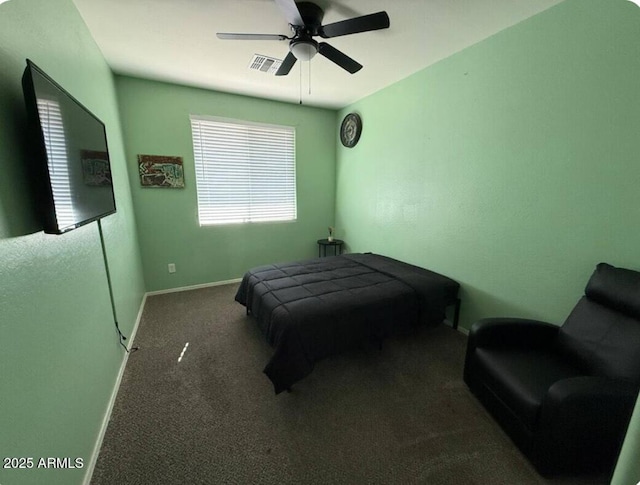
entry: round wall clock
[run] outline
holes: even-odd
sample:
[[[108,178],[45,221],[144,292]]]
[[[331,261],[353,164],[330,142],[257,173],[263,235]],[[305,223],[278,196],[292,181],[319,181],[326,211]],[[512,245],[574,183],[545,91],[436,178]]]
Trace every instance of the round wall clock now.
[[[362,121],[359,115],[355,113],[351,113],[346,115],[341,125],[340,132],[340,137],[342,144],[346,147],[350,148],[356,145],[360,137],[362,129]]]

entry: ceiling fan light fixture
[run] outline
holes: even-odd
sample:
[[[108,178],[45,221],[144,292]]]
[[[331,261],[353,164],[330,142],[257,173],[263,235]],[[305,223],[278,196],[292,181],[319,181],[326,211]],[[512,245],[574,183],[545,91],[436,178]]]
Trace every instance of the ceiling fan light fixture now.
[[[292,41],[290,44],[290,51],[298,60],[303,61],[309,61],[317,54],[318,50],[318,43],[311,39],[305,39],[303,40]]]

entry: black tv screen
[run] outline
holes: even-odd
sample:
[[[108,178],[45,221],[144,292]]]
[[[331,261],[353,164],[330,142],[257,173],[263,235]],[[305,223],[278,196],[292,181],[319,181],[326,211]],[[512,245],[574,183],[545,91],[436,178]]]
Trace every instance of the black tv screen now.
[[[30,128],[34,157],[33,173],[35,178],[37,201],[43,221],[45,233],[61,234],[110,214],[116,211],[105,126],[102,122],[31,61],[27,59],[27,64],[22,81]]]

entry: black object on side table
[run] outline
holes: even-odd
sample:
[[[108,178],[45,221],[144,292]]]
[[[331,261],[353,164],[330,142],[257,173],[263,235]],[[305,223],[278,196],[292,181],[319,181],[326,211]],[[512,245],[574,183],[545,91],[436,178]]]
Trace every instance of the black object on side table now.
[[[344,242],[343,240],[335,239],[331,241],[327,239],[321,239],[317,241],[318,247],[318,257],[325,256],[327,255],[327,247],[333,247],[333,255],[338,255],[342,253],[342,249]]]

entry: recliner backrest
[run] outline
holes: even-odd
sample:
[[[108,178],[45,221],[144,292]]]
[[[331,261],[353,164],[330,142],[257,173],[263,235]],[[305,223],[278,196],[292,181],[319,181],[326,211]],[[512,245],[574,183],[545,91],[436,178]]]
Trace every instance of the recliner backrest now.
[[[557,340],[557,349],[567,355],[588,374],[628,380],[640,385],[640,272],[614,267],[605,263],[599,263],[585,288],[585,293],[560,329]]]

